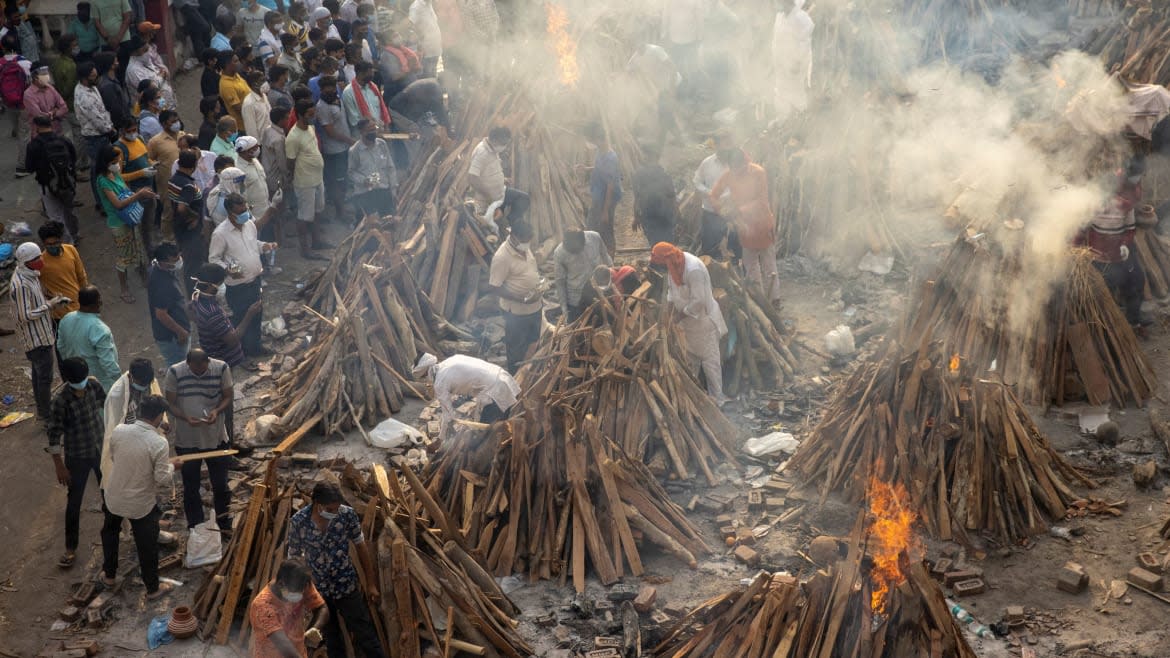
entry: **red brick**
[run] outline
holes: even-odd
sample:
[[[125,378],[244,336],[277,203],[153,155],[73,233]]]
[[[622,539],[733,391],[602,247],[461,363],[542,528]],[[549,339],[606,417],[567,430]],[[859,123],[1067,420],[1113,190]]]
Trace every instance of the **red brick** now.
[[[1088,583],[1088,576],[1080,565],[1075,563],[1070,562],[1063,566],[1058,574],[1057,583],[1057,587],[1063,591],[1074,594],[1078,594],[1086,590]]]
[[[967,569],[950,571],[945,574],[944,579],[944,583],[947,587],[951,587],[958,582],[980,578],[982,574],[974,570]]]
[[[1137,562],[1138,566],[1148,571],[1155,573],[1161,573],[1163,565],[1157,556],[1149,552],[1143,552],[1137,556]]]
[[[953,568],[953,560],[946,558],[941,558],[935,562],[930,571],[932,577],[941,582],[945,582],[945,574]]]
[[[643,613],[649,612],[653,607],[656,601],[657,595],[657,589],[649,585],[643,585],[640,589],[637,596],[633,602],[634,607],[638,612]]]
[[[734,550],[734,554],[737,559],[751,567],[758,566],[760,560],[757,552],[749,547],[741,545]]]
[[[982,579],[975,578],[958,582],[954,584],[953,589],[956,596],[970,596],[980,594],[986,592],[986,585]]]

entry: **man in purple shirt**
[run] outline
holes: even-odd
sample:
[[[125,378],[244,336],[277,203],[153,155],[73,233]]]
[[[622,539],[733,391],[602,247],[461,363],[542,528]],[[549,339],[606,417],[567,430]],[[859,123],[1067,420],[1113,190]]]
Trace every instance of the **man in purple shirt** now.
[[[220,264],[208,263],[201,267],[198,273],[193,300],[190,306],[191,318],[198,329],[200,345],[209,357],[221,360],[233,367],[244,363],[245,357],[241,342],[241,334],[248,324],[254,320],[259,311],[260,302],[253,304],[234,327],[218,300],[218,293],[226,278],[226,271]]]

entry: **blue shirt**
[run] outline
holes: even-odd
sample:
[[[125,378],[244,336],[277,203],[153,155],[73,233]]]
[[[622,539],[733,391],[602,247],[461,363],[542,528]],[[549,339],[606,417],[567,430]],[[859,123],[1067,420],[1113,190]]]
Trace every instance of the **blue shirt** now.
[[[277,11],[277,6],[274,0],[256,0],[258,4],[272,11]]]
[[[322,596],[328,599],[342,598],[354,592],[359,584],[358,576],[350,557],[350,543],[361,544],[364,540],[359,517],[350,506],[340,505],[337,517],[329,521],[324,531],[320,530],[312,518],[312,503],[295,513],[291,520],[288,536],[288,557],[303,557],[312,571],[313,582]]]
[[[57,348],[62,359],[76,357],[82,358],[89,367],[89,374],[97,379],[103,389],[108,391],[122,374],[118,362],[118,353],[109,327],[102,321],[97,313],[88,313],[80,311],[74,311],[67,314],[61,319],[58,328]]]
[[[224,51],[231,50],[230,40],[227,35],[220,33],[216,33],[212,38],[209,46],[219,51]]]
[[[613,202],[615,206],[622,197],[621,178],[619,160],[615,151],[611,150],[604,153],[599,153],[596,158],[590,180],[590,190],[592,199],[595,204],[604,203],[607,186],[612,183],[613,187]]]

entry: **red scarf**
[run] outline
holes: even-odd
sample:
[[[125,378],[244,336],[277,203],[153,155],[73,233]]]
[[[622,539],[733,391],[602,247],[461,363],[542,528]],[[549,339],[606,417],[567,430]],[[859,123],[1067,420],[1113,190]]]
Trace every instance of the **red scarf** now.
[[[391,120],[389,112],[384,100],[376,85],[372,81],[367,84],[367,88],[373,90],[378,99],[382,126],[387,129],[391,124]],[[352,84],[356,104],[363,117],[372,118],[370,111],[363,92],[355,80]]]
[[[391,45],[385,46],[385,51],[395,56],[398,60],[403,72],[413,72],[421,69],[421,63],[419,57],[414,51],[407,47],[403,46],[396,47]]]

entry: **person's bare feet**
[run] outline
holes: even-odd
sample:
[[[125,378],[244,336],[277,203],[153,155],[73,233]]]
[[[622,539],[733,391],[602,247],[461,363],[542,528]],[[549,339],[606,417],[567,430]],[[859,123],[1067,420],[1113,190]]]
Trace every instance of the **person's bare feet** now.
[[[154,592],[147,592],[146,597],[147,600],[156,600],[160,598],[173,590],[173,584],[162,582]]]

